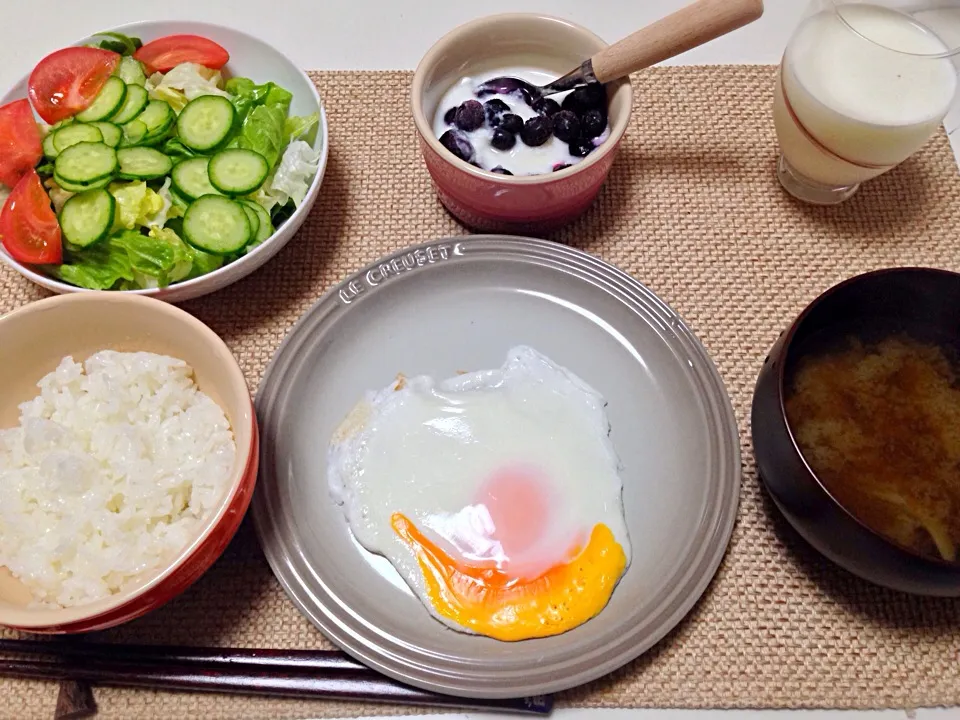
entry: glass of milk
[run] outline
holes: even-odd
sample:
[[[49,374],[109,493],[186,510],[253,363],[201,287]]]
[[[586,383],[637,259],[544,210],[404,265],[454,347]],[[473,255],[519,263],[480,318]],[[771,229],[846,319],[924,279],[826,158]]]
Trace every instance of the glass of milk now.
[[[785,50],[776,80],[774,118],[781,151],[777,175],[785,190],[802,201],[824,205],[840,203],[852,196],[862,182],[886,172],[920,149],[936,131],[952,106],[957,88],[957,54],[960,50],[960,0],[813,0]]]

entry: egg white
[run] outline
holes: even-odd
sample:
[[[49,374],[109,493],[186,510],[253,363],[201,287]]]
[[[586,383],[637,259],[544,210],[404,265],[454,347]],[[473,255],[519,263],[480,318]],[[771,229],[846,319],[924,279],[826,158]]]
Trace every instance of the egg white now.
[[[387,558],[429,611],[439,621],[459,632],[470,632],[437,613],[428,597],[416,555],[391,527],[391,516],[398,511],[455,556],[498,559],[497,548],[489,541],[490,517],[473,501],[482,481],[506,463],[519,462],[543,469],[551,485],[550,526],[533,553],[533,563],[563,562],[578,533],[584,542],[595,524],[605,522],[623,549],[629,566],[631,548],[623,513],[620,463],[613,445],[603,397],[580,378],[527,346],[511,348],[502,368],[466,373],[438,382],[428,376],[399,379],[380,391],[371,392],[354,408],[334,434],[328,450],[328,477],[332,497],[342,508],[354,536],[364,548]],[[511,570],[525,567],[514,558]]]

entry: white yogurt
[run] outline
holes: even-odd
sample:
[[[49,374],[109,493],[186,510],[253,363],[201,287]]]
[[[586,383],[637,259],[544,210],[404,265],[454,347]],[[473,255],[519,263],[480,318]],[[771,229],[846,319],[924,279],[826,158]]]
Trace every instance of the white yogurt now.
[[[460,130],[471,142],[475,151],[474,161],[486,171],[500,166],[515,175],[533,175],[551,173],[556,165],[573,165],[585,159],[571,154],[568,145],[553,135],[541,146],[533,147],[524,144],[518,133],[515,145],[509,150],[499,150],[491,145],[494,128],[485,123],[479,129],[467,132]],[[434,132],[438,138],[453,127],[445,122],[444,116],[450,108],[457,107],[467,100],[476,99],[483,103],[497,97],[509,106],[511,112],[519,116],[525,121],[538,115],[519,94],[504,95],[498,94],[477,98],[475,88],[489,79],[503,76],[520,78],[538,86],[542,86],[556,79],[556,75],[527,67],[510,67],[485,73],[483,77],[465,77],[451,87],[443,96],[438,106],[434,121]],[[609,124],[603,134],[592,141],[596,147],[608,138]],[[560,104],[569,92],[549,96]]]

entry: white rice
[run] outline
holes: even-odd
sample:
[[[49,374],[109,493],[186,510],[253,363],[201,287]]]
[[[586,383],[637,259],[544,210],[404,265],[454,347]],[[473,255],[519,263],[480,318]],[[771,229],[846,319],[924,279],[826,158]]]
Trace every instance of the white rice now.
[[[57,369],[39,381],[40,395],[20,406],[20,425],[0,432],[0,561],[31,590],[37,603],[47,606],[71,606],[90,602],[130,588],[166,567],[170,560],[196,537],[203,522],[210,517],[227,488],[236,452],[233,434],[222,409],[193,383],[192,369],[182,360],[153,354],[103,351],[89,358],[83,365],[65,357]]]

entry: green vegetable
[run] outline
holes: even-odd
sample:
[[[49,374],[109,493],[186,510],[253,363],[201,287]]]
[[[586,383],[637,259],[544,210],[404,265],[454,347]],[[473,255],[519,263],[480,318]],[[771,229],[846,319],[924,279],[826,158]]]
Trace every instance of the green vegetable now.
[[[221,89],[222,79],[221,73],[195,63],[185,62],[175,67],[166,74],[155,73],[146,80],[146,88],[151,98],[167,102],[178,113],[188,104],[188,95],[194,99],[204,95],[217,95],[228,97],[227,92]]]
[[[248,78],[240,77],[228,80],[224,89],[230,94],[236,111],[235,130],[239,135],[229,145],[256,151],[266,158],[271,169],[276,166],[284,148],[295,133],[309,133],[314,122],[307,118],[287,118],[293,94],[272,82],[258,85]],[[291,121],[289,129],[286,124]]]
[[[224,89],[231,95],[238,117],[238,122],[242,123],[249,111],[255,107],[266,105],[281,109],[285,117],[289,112],[290,105],[292,101],[292,94],[288,91],[272,82],[258,85],[248,78],[240,77],[228,80]]]
[[[190,158],[195,157],[199,154],[185,146],[179,138],[174,137],[167,140],[162,147],[163,153],[172,158]]]
[[[115,222],[115,228],[119,229],[134,230],[138,227],[147,225],[155,215],[163,210],[164,202],[160,195],[149,188],[144,180],[127,183],[114,182],[109,188],[110,193],[114,196],[117,206]]]
[[[98,43],[96,43],[92,46],[112,51],[125,56],[134,54],[143,44],[140,38],[132,37],[127,36],[121,33],[108,31],[98,33],[94,36],[105,38]]]
[[[307,116],[294,116],[286,118],[284,131],[286,143],[288,143],[294,140],[303,140],[312,146],[314,143],[319,125],[319,113],[314,113]]]
[[[218,269],[223,266],[225,259],[223,256],[218,256],[203,252],[194,248],[191,248],[195,255],[192,269],[189,275],[185,279],[192,279],[206,274]]]
[[[279,107],[262,105],[252,109],[244,121],[239,135],[236,139],[236,147],[252,150],[263,156],[267,161],[269,168],[273,169],[277,164],[284,148],[287,144],[284,131],[286,119],[286,115]]]
[[[64,264],[46,267],[47,272],[58,279],[76,286],[93,290],[111,290],[123,280],[134,282],[133,270],[123,253],[110,252],[109,240],[104,243],[82,251],[82,258],[78,258],[69,249],[65,251]]]
[[[296,210],[296,204],[291,200],[286,203],[273,209],[271,212],[271,218],[274,226],[279,227],[284,222],[291,217]]]
[[[48,267],[49,272],[60,279],[78,286],[96,290],[119,289],[138,289],[152,287],[165,287],[171,283],[206,274],[220,267],[222,259],[198,251],[185,244],[172,228],[155,228],[148,235],[126,230],[114,234],[102,242],[85,249],[65,247],[64,265]]]

